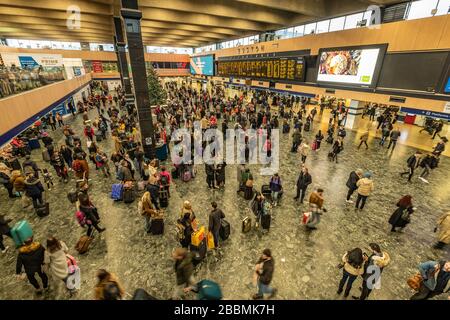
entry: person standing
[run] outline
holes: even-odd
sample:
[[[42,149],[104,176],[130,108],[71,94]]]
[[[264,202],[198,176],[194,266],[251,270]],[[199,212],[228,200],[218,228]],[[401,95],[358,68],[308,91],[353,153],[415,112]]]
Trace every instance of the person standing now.
[[[60,149],[60,152],[69,169],[68,170],[70,171],[72,167],[73,159],[73,153],[71,149],[65,145],[62,145]]]
[[[79,194],[79,200],[80,204],[79,207],[79,211],[83,212],[86,218],[91,223],[87,223],[88,228],[87,231],[87,236],[91,237],[93,232],[92,227],[94,227],[99,233],[103,232],[107,229],[99,227],[99,223],[100,219],[97,208],[93,205],[89,198],[90,197],[86,194],[82,193],[83,194]]]
[[[402,176],[402,177],[407,174],[408,174],[408,182],[411,182],[411,179],[414,173],[414,170],[418,167],[420,162],[420,158],[422,154],[420,151],[416,151],[414,155],[412,155],[407,159],[407,163],[408,171],[406,171],[399,174]]]
[[[186,248],[177,248],[173,251],[172,256],[175,262],[174,267],[176,278],[176,286],[173,293],[172,298],[176,300],[181,298],[184,296],[184,292],[187,292],[192,290],[196,291],[196,282],[193,276],[194,266],[192,260],[194,255],[190,252],[188,252]]]
[[[450,291],[450,261],[441,260],[443,261],[428,261],[420,264],[418,269],[423,279],[420,285],[418,292],[413,295],[409,300],[425,300],[441,294],[446,293]]]
[[[301,143],[302,139],[302,135],[299,129],[297,128],[296,128],[293,133],[292,136],[293,139],[292,144],[291,152],[297,152],[297,150]]]
[[[272,204],[275,206],[277,206],[278,202],[279,193],[282,192],[282,184],[281,179],[278,174],[279,173],[276,173],[271,177],[269,187],[270,185]]]
[[[14,187],[12,182],[11,181],[12,173],[12,169],[7,166],[6,164],[2,163],[0,163],[0,183],[2,183],[7,190],[8,192],[9,198],[14,198],[18,197],[13,192]]]
[[[33,206],[34,208],[38,208],[44,204],[42,196],[44,189],[40,181],[35,177],[33,173],[28,173],[28,174],[25,180],[25,190],[26,196],[32,198]]]
[[[5,246],[3,242],[3,236],[5,235],[11,238],[12,240],[11,229],[9,225],[9,223],[13,220],[11,219],[6,219],[4,215],[0,215],[0,250],[1,250],[3,254],[5,254],[9,248],[9,246]]]
[[[244,198],[247,200],[251,200],[253,196],[253,177],[251,173],[249,168],[246,168],[242,175],[242,180],[241,178],[244,188]]]
[[[393,151],[397,143],[398,138],[401,136],[401,132],[399,131],[397,127],[396,127],[391,131],[390,136],[390,140],[387,149],[389,150],[392,144],[392,151]]]
[[[367,199],[370,194],[374,189],[373,181],[371,179],[371,173],[369,172],[365,172],[363,178],[358,180],[356,184],[358,188],[357,190],[358,194],[357,200],[356,203],[355,208],[358,209],[358,208],[362,210],[364,207]],[[361,207],[360,205],[361,202]]]
[[[352,199],[351,201],[350,199],[355,190],[357,190],[358,189],[357,182],[362,178],[363,174],[363,173],[362,169],[358,169],[356,170],[351,172],[348,179],[346,183],[346,185],[349,189],[347,195],[346,202],[349,203],[353,203]]]
[[[60,112],[56,113],[56,119],[58,123],[58,126],[59,128],[64,127],[64,124],[62,116]]]
[[[253,295],[253,299],[255,300],[264,298],[264,294],[269,294],[269,299],[275,296],[277,289],[270,287],[270,283],[272,282],[274,270],[274,262],[271,251],[270,249],[264,249],[262,255],[257,262],[255,269],[255,275],[258,291],[259,292]]]
[[[382,252],[380,246],[375,243],[370,243],[369,246],[372,252],[370,256],[367,259],[364,265],[364,272],[362,276],[363,281],[362,284],[362,289],[360,297],[352,296],[353,299],[362,300],[366,300],[372,291],[374,286],[381,281],[381,274],[383,270],[390,262],[390,257],[387,252]],[[380,273],[376,274],[377,270]],[[376,275],[374,279],[374,274]]]
[[[438,219],[436,228],[435,229],[435,233],[438,229],[439,230],[438,241],[434,246],[435,249],[442,249],[447,245],[450,243],[450,211],[446,213],[445,213]]]
[[[208,229],[212,234],[214,238],[214,244],[215,248],[217,248],[219,243],[219,231],[221,227],[221,223],[225,216],[222,210],[217,208],[217,204],[214,200],[213,202],[211,202],[212,209],[209,215],[209,227]]]
[[[309,146],[307,141],[306,140],[302,142],[299,148],[301,156],[301,162],[304,164],[308,155],[310,150],[310,146]]]
[[[211,189],[216,189],[215,182],[215,165],[213,164],[207,164],[206,162],[205,166],[206,178],[208,186]]]
[[[330,156],[331,161],[336,161],[334,162],[338,163],[338,155],[343,149],[343,139],[340,137],[339,136],[335,142],[334,142],[332,146],[331,157]]]
[[[315,151],[319,151],[320,149],[321,143],[324,138],[324,136],[321,131],[322,130],[319,130],[315,137],[316,147]]]
[[[67,260],[66,255],[68,252],[68,248],[65,243],[53,237],[49,237],[47,240],[47,246],[44,257],[44,262],[50,271],[53,277],[60,280],[65,281],[67,278],[69,273]]]
[[[36,294],[41,295],[43,292],[40,285],[36,279],[35,274],[37,273],[40,278],[41,278],[44,290],[48,289],[48,278],[42,267],[44,264],[44,256],[45,250],[43,246],[38,242],[34,242],[32,238],[28,238],[24,243],[19,249],[19,253],[17,258],[16,269],[16,275],[18,278],[22,278],[21,274],[23,268],[25,271],[25,273],[30,283],[32,284],[36,291]]]
[[[53,114],[49,114],[48,117],[48,122],[50,125],[52,129],[52,131],[55,131],[56,129],[56,120],[54,115]]]
[[[368,257],[364,257],[362,250],[358,248],[353,249],[353,250],[346,252],[342,258],[342,263],[338,266],[343,269],[343,275],[338,288],[337,294],[339,295],[343,292],[344,286],[347,283],[344,295],[345,299],[349,295],[352,285],[356,278],[364,273],[364,264]]]
[[[410,216],[414,211],[412,202],[412,198],[410,195],[406,195],[399,200],[397,204],[397,209],[393,213],[390,218],[388,222],[392,225],[391,232],[396,232],[396,228],[398,227],[403,229],[410,221]]]
[[[442,121],[438,121],[436,125],[435,124],[434,133],[432,137],[433,140],[436,136],[436,135],[440,135],[439,134],[442,130],[443,126],[443,122]]]
[[[447,143],[448,139],[445,137],[441,137],[441,141],[439,141],[433,149],[433,154],[437,156],[438,158],[445,150],[445,144]]]
[[[300,202],[303,203],[304,198],[306,194],[306,190],[308,186],[308,185],[312,183],[312,178],[308,171],[308,169],[304,166],[303,166],[296,183],[297,190],[296,193],[296,197],[294,197],[294,200],[298,200],[300,196]]]

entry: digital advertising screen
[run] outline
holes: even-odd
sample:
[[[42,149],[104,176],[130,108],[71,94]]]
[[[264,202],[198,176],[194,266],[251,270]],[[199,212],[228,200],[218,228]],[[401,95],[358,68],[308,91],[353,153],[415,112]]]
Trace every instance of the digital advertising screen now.
[[[444,89],[444,93],[450,93],[450,76],[447,81]]]
[[[207,56],[203,56],[191,57],[190,62],[190,70],[191,74],[196,75],[206,75],[213,76],[214,74],[214,56],[212,55],[205,55]]]
[[[317,82],[342,84],[371,87],[376,85],[377,80],[386,49],[386,46],[378,46],[380,47],[358,48],[323,49],[319,50]]]
[[[303,82],[305,74],[305,63],[303,57],[278,57],[274,58],[266,58],[246,60],[226,61],[218,61],[218,75],[226,77],[232,76],[271,79],[290,80]]]

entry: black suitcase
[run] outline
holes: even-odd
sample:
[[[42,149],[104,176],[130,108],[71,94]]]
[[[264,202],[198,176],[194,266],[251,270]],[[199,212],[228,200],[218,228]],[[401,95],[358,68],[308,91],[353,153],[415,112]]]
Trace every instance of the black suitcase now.
[[[270,198],[271,196],[271,194],[270,185],[262,185],[261,190],[262,195],[266,198]]]
[[[159,193],[159,201],[160,207],[164,208],[168,207],[168,192],[165,190],[161,190]]]
[[[98,134],[94,137],[96,137],[96,142],[100,142],[104,139],[103,138],[101,134]]]
[[[174,179],[178,179],[179,177],[179,171],[177,169],[173,169],[171,172],[171,177]]]
[[[123,199],[124,203],[130,203],[134,202],[135,198],[134,190],[132,189],[125,189],[123,193]]]
[[[270,228],[271,220],[271,216],[270,214],[266,214],[261,216],[261,224],[262,228],[268,230]]]
[[[41,206],[35,209],[37,215],[42,218],[49,215],[49,204],[48,202]]]
[[[221,225],[219,231],[220,238],[223,240],[227,240],[229,237],[231,229],[230,227],[230,223],[227,221],[223,219],[221,221]]]
[[[156,218],[151,220],[150,232],[154,235],[159,235],[164,233],[164,219],[162,218]]]
[[[207,241],[206,236],[202,241],[199,246],[195,246],[191,244],[190,245],[190,249],[193,254],[194,254],[193,258],[193,262],[194,266],[195,266],[201,262],[205,258],[207,251]]]

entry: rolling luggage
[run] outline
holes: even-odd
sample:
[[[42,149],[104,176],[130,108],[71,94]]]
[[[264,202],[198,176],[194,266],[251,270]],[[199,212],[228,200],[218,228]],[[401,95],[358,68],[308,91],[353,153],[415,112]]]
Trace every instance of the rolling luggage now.
[[[249,232],[251,229],[251,225],[252,221],[250,217],[248,217],[248,216],[244,218],[242,222],[242,232],[245,233]]]
[[[96,138],[96,142],[101,142],[103,139],[101,132],[100,134],[96,134],[95,136]]]
[[[125,189],[123,192],[123,199],[124,203],[130,203],[134,202],[135,198],[135,194],[133,189]]]
[[[271,215],[269,214],[265,214],[261,216],[261,226],[262,228],[267,230],[270,229],[271,219]]]
[[[31,150],[38,149],[41,147],[38,139],[30,139],[28,143],[28,145]]]
[[[159,196],[159,201],[160,207],[164,208],[168,207],[168,194],[167,190],[163,190],[165,189],[161,190],[160,189]]]
[[[9,166],[14,170],[22,170],[21,164],[20,163],[18,159],[19,158],[14,158],[10,161],[9,162]]]
[[[158,218],[153,218],[151,221],[150,232],[154,235],[159,235],[164,233],[164,218],[162,217],[156,217]]]
[[[11,230],[10,232],[13,239],[15,243],[16,247],[20,247],[25,241],[33,236],[33,232],[29,223],[25,220],[20,220],[22,221],[17,222]]]
[[[79,254],[83,254],[87,252],[89,249],[89,247],[92,242],[93,238],[86,235],[83,235],[79,240],[76,245],[75,248]]]
[[[230,226],[229,222],[223,219],[221,221],[221,225],[219,231],[220,238],[223,240],[227,240],[229,237],[231,229]]]
[[[44,148],[43,152],[42,150],[42,156],[44,161],[49,162],[50,162],[51,159],[47,148]]]
[[[261,189],[261,193],[264,197],[269,199],[271,198],[271,194],[270,185],[262,185]]]
[[[194,266],[198,265],[205,257],[207,252],[207,240],[205,236],[201,242],[200,242],[198,246],[192,245],[191,243],[190,248],[191,252],[194,254],[193,258],[193,262]]]
[[[35,209],[36,214],[41,218],[49,215],[49,204],[47,201],[44,205]]]
[[[122,184],[113,184],[112,187],[111,198],[115,200],[115,201],[119,201],[122,200],[123,186]]]
[[[221,300],[223,296],[221,290],[220,286],[217,283],[210,280],[202,280],[197,284],[198,290],[198,294],[197,296],[199,300]]]

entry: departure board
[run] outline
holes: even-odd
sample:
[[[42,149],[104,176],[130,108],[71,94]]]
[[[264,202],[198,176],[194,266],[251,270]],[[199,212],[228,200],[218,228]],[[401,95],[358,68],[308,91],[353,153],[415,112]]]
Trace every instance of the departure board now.
[[[283,80],[304,81],[305,71],[304,57],[279,57],[277,58],[267,58],[246,60],[226,61],[218,61],[218,75],[225,77],[233,76],[238,77],[250,77],[255,78],[276,79]]]

